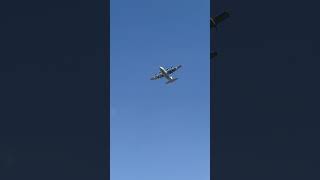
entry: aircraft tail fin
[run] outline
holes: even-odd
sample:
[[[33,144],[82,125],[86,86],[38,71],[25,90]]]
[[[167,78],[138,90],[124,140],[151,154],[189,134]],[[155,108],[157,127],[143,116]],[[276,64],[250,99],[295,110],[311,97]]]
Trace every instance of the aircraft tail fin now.
[[[166,82],[166,84],[172,83],[178,79],[179,78],[174,78]]]

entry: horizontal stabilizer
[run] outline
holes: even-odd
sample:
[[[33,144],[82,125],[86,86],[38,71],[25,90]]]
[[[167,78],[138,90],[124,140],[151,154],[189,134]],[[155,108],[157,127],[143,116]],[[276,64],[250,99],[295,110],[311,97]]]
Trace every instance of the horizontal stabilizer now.
[[[173,78],[173,79],[166,82],[166,84],[172,83],[178,79],[179,78]]]

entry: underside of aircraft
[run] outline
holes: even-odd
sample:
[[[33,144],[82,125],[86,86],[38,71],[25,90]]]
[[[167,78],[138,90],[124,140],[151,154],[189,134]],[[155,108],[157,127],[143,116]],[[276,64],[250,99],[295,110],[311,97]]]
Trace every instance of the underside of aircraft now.
[[[179,78],[174,78],[171,76],[169,75],[171,74],[178,70],[178,69],[182,67],[182,65],[177,65],[179,66],[171,67],[166,69],[160,66],[160,68],[159,66],[160,72],[152,77],[151,80],[156,80],[161,78],[164,77],[168,80],[166,83],[167,84],[172,83],[178,79]]]

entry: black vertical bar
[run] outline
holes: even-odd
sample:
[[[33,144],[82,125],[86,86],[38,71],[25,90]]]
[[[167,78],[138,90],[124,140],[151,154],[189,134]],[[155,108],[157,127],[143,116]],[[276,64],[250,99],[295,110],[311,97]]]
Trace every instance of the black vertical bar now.
[[[210,121],[211,119],[210,126],[210,155],[210,179],[212,180],[216,180],[216,151],[216,100],[216,57],[212,57],[212,59],[210,59],[210,113]],[[211,28],[210,31],[210,53],[215,51],[215,28]],[[210,16],[213,17],[215,13],[214,8],[215,4],[215,0],[210,0]]]
[[[104,60],[105,64],[104,75],[105,84],[104,89],[105,87],[104,93],[105,91],[104,97],[105,95],[104,110],[104,116],[105,122],[104,126],[105,128],[104,139],[106,140],[105,144],[107,151],[106,153],[105,151],[105,161],[106,165],[102,168],[104,168],[105,175],[104,173],[104,179],[110,179],[110,105],[109,107],[110,101],[110,56],[109,58],[110,52],[110,0],[104,0],[105,2],[105,15],[104,13],[105,19],[105,49]]]

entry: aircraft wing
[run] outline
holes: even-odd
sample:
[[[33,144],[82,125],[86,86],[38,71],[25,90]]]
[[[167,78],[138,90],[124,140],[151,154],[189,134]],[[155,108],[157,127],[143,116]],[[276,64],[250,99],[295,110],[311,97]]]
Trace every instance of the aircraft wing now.
[[[230,16],[230,13],[229,13],[225,11],[219,15],[215,17],[214,16],[214,21],[217,25],[218,24],[226,19]]]
[[[161,73],[159,74],[157,74],[153,77],[150,79],[153,80],[159,79],[165,76]]]
[[[166,70],[168,74],[171,74],[183,66],[181,65],[177,65],[179,66],[169,68]]]

